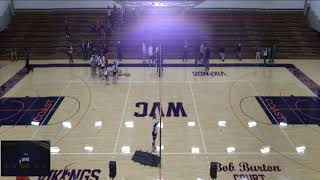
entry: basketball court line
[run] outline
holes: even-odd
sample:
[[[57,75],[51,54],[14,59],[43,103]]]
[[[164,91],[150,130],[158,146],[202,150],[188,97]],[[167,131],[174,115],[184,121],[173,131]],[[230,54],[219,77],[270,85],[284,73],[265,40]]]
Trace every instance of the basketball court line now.
[[[202,155],[242,155],[262,155],[266,156],[271,155],[279,155],[279,153],[273,152],[271,152],[267,154],[263,154],[259,152],[236,152],[232,153],[222,152],[212,152],[198,153],[184,152],[178,153],[180,152],[174,153],[163,153],[163,152],[160,154],[165,155],[195,155],[193,156]],[[74,152],[66,153],[62,153],[58,152],[60,153],[51,153],[51,155],[121,155],[125,156],[132,155],[135,153],[130,153],[112,152],[108,153],[108,152],[95,153],[89,152],[80,152],[78,153]],[[297,153],[295,152],[282,152],[282,154],[289,155],[297,155]]]
[[[314,111],[320,111],[320,108],[288,108],[290,109],[284,108],[280,108],[277,110],[284,110],[291,111],[289,110],[293,111],[297,110],[304,111],[309,111],[307,110]],[[0,109],[0,112],[15,111],[19,111],[21,112],[26,110],[16,109]],[[34,111],[38,111],[42,109],[30,109],[27,111],[31,112]],[[103,106],[95,106],[95,109],[104,108],[106,107]],[[55,110],[57,110],[56,108]]]
[[[54,108],[61,98],[61,96],[59,96],[59,97],[54,104],[50,110],[47,114],[45,118],[44,118],[42,122],[36,130],[30,139],[31,140],[32,140],[39,130],[43,124],[46,120],[48,116],[49,116],[51,112]]]
[[[249,83],[249,84],[251,88],[255,91],[256,96],[258,96],[260,100],[261,100],[265,107],[271,115],[272,117],[275,121],[276,122],[277,122],[278,126],[281,130],[282,132],[285,136],[292,147],[293,147],[294,151],[296,150],[296,147],[292,141],[280,125],[279,122],[278,122],[270,111],[267,107],[263,100],[262,100],[261,96],[259,96],[258,92],[251,82],[250,80]]]
[[[188,80],[182,81],[167,81],[169,80],[163,81],[135,81],[128,81],[122,80],[124,81],[119,80],[121,81],[117,81],[117,83],[161,83],[159,82],[164,83],[218,83],[235,82],[247,82],[250,80],[216,80],[218,81],[211,80],[205,81],[201,80],[197,81],[192,81]],[[102,80],[90,80],[85,82],[92,83],[100,83],[105,82]],[[82,81],[72,80],[71,83],[79,83]]]
[[[280,91],[280,96],[282,101],[288,106],[290,111],[298,118],[301,123],[302,121],[302,124],[306,125],[305,124],[303,120],[304,119],[300,119],[302,118],[296,113],[297,112],[292,109],[291,108],[291,107],[287,101],[285,100],[281,94],[281,93]]]
[[[114,152],[116,152],[116,150],[119,138],[120,133],[123,120],[125,111],[126,109],[128,99],[131,88],[132,82],[130,82],[126,96],[125,102],[122,114],[120,123],[118,131],[116,140],[114,148]]]
[[[294,149],[296,148],[296,147],[292,141],[288,136],[280,125],[280,124],[273,115],[270,111],[268,107],[267,107],[265,103],[259,95],[259,99],[260,99],[267,110],[272,117],[275,122],[277,122],[278,127],[279,127],[288,140],[290,144],[291,144]]]
[[[33,139],[43,124],[48,116],[55,106],[58,101],[59,103],[59,100],[62,96],[64,93],[66,89],[70,87],[70,81],[68,81],[68,83],[64,88],[61,94],[55,103],[50,110],[45,118],[36,130],[30,139],[31,140]]]
[[[198,113],[196,104],[193,91],[192,88],[190,81],[189,83],[190,90],[192,97],[194,106],[196,114],[197,120],[199,125],[199,129],[201,134],[202,141],[205,154],[206,153],[207,153],[206,147],[203,135],[203,130],[202,132],[201,124],[200,122]]]

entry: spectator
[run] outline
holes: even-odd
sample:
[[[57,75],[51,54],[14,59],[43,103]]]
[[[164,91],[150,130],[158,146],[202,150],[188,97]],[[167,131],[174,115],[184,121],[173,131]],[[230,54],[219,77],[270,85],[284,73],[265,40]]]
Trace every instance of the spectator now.
[[[101,20],[101,28],[100,26],[101,30],[100,28],[101,35],[101,38],[104,39],[105,39],[105,30],[103,20]]]
[[[99,17],[96,19],[95,30],[97,32],[99,32],[101,28],[101,19]]]
[[[83,60],[87,59],[86,58],[86,45],[84,41],[82,39],[81,44],[81,49],[83,57]]]
[[[149,66],[151,66],[151,63],[153,59],[153,47],[150,43],[148,50],[149,62]]]
[[[160,56],[159,61],[159,71],[163,71],[163,67],[164,57],[164,53],[162,48],[162,44],[160,43],[159,42],[159,47],[160,51],[159,56]]]
[[[109,52],[109,47],[105,43],[103,44],[103,52],[105,54],[106,57],[108,52]],[[107,58],[107,57],[106,58]]]
[[[114,3],[113,9],[111,15],[111,21],[112,27],[114,27],[116,19],[117,13],[117,8],[115,4]]]
[[[209,46],[208,48],[206,44],[205,50],[204,61],[203,59],[205,67],[205,71],[209,71],[209,65],[210,53],[210,49]]]
[[[145,64],[146,63],[147,55],[147,49],[145,41],[143,41],[142,44],[142,55],[143,63]]]
[[[219,51],[220,56],[222,61],[224,62],[225,58],[225,48],[223,47],[221,47]]]
[[[71,36],[70,31],[70,27],[69,29],[70,23],[70,21],[68,17],[66,15],[64,21],[65,31],[65,35],[67,39],[68,40],[69,40]]]
[[[237,57],[239,60],[240,62],[242,59],[242,55],[241,50],[242,52],[242,45],[240,41],[237,45]]]
[[[273,48],[269,47],[267,49],[268,59],[269,57],[269,64],[271,62],[272,56],[272,49]]]
[[[187,40],[184,41],[183,52],[183,60],[182,58],[183,62],[185,60],[187,63],[188,53],[188,44]]]
[[[113,13],[117,13],[117,9],[116,4],[114,4],[113,9]]]
[[[73,48],[71,44],[69,44],[68,54],[69,56],[69,63],[73,63]]]
[[[205,52],[205,48],[204,43],[201,43],[200,48],[199,60],[203,60]]]
[[[98,52],[96,47],[92,44],[91,45],[91,52],[92,54],[96,54],[96,56]]]
[[[264,65],[266,65],[266,61],[268,56],[267,48],[264,48],[263,51]]]
[[[159,64],[160,60],[160,51],[159,44],[157,44],[155,50],[154,58],[155,62],[156,66],[158,62]]]
[[[110,37],[111,37],[112,27],[111,21],[110,18],[108,18],[106,26],[107,32],[107,36]]]
[[[90,46],[89,50],[90,56],[93,54],[95,54],[95,48],[93,44],[93,42],[92,44],[90,40]]]
[[[118,41],[117,48],[117,59],[120,61],[122,61],[122,46],[120,41]]]
[[[272,55],[270,63],[274,63],[274,62],[276,55],[277,49],[277,45],[275,41],[272,46],[272,53],[271,57]]]
[[[86,58],[88,61],[90,57],[91,59],[91,54],[92,56],[91,51],[91,43],[89,40],[86,45]]]
[[[108,19],[111,18],[111,9],[108,5],[107,10],[107,17]]]
[[[27,71],[27,73],[29,73],[30,67],[29,63],[30,57],[30,52],[28,48],[25,48],[24,50],[24,54],[26,62],[25,67]]]
[[[260,60],[261,52],[261,48],[260,47],[256,47],[256,61],[259,61]]]
[[[18,60],[17,49],[15,48],[11,48],[10,52],[11,54],[11,60],[13,61],[17,61]]]
[[[157,47],[156,49],[156,43],[153,43],[153,53],[152,64],[155,64],[156,56]]]
[[[200,58],[200,47],[199,43],[198,43],[194,45],[194,53],[195,65],[197,65]]]
[[[122,24],[124,24],[126,16],[126,8],[124,5],[122,8]]]

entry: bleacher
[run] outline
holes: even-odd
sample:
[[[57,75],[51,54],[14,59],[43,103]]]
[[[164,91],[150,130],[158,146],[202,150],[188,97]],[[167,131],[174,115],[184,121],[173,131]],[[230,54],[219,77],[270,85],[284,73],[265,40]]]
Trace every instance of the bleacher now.
[[[111,37],[104,40],[97,33],[89,32],[89,26],[94,24],[97,17],[105,18],[105,10],[35,11],[18,11],[7,29],[0,33],[0,59],[7,59],[10,57],[9,48],[17,47],[20,58],[24,55],[22,54],[23,48],[27,47],[31,49],[31,59],[64,59],[68,58],[66,53],[67,43],[65,37],[63,20],[65,16],[70,17],[70,29],[72,36],[71,40],[72,44],[75,49],[75,58],[82,58],[80,44],[81,40],[91,40],[95,46],[102,46],[103,42],[110,44],[109,50],[111,50],[110,57],[114,57],[115,48],[117,41],[121,41],[123,46],[124,58],[134,59],[141,58],[141,44],[142,40],[153,41],[160,41],[163,45],[164,54],[166,59],[174,59],[182,57],[182,49],[184,40],[188,40],[190,46],[197,46],[201,41],[208,42],[209,47],[213,48],[214,54],[214,58],[218,58],[218,51],[221,46],[224,46],[226,50],[226,59],[235,58],[236,53],[235,49],[238,41],[242,42],[243,58],[255,58],[255,50],[256,46],[263,47],[270,47],[274,41],[278,42],[277,58],[284,59],[313,59],[320,58],[320,34],[309,27],[302,11],[246,11],[212,10],[190,10],[184,13],[180,11],[170,9],[168,10],[155,12],[151,10],[147,10],[143,12],[128,11],[124,24],[118,21]],[[193,52],[193,48],[191,47],[189,52]]]

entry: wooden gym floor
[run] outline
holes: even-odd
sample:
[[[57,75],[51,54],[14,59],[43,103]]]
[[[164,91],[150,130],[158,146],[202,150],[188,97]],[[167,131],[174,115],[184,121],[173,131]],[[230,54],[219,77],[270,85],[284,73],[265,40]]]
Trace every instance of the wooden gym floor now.
[[[35,68],[33,72],[27,75],[1,98],[16,97],[46,97],[50,96],[65,97],[46,125],[38,126],[0,126],[0,140],[51,140],[51,146],[61,149],[58,153],[51,153],[51,168],[59,179],[64,169],[80,172],[82,179],[108,179],[108,161],[113,160],[117,161],[117,180],[153,180],[161,178],[165,180],[210,180],[209,163],[213,161],[221,163],[221,168],[217,175],[219,180],[245,179],[288,180],[316,180],[320,178],[320,129],[317,120],[320,115],[317,110],[311,112],[314,121],[305,124],[295,125],[296,119],[290,119],[295,111],[284,113],[288,123],[286,127],[271,123],[270,115],[276,115],[280,104],[274,103],[273,109],[264,109],[257,99],[261,96],[288,97],[292,95],[299,97],[317,97],[308,87],[284,67],[210,67],[211,76],[195,76],[196,72],[204,71],[202,67],[165,67],[163,78],[156,77],[155,68],[131,67],[122,67],[122,72],[130,76],[120,76],[117,83],[108,85],[96,76],[92,78],[89,67],[67,67]],[[137,150],[151,151],[151,117],[148,116],[155,102],[161,102],[165,116],[167,115],[168,103],[182,103],[187,116],[183,117],[181,111],[176,118],[172,114],[162,118],[163,123],[162,134],[162,169],[147,167],[131,161],[132,154]],[[278,60],[277,63],[293,64],[316,83],[320,85],[320,60]],[[16,62],[0,61],[0,85],[5,82],[23,67],[23,61]],[[148,105],[147,111],[148,115],[144,117],[136,117],[135,114],[143,114],[143,106],[138,103]],[[253,60],[246,60],[240,64],[257,63]],[[31,63],[45,64],[49,61],[31,61]],[[296,147],[304,148],[304,152],[298,153]],[[227,64],[240,62],[227,59]],[[49,63],[68,63],[61,60]],[[0,177],[4,180],[15,178]],[[159,145],[159,135],[156,143]],[[264,155],[261,150],[267,151]],[[171,61],[177,63],[182,61]]]

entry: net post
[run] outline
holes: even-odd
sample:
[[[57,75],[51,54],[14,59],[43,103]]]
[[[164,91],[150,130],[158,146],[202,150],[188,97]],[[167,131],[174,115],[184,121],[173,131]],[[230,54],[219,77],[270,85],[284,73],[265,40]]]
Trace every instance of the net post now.
[[[159,148],[159,152],[160,160],[159,167],[161,170],[161,157],[162,149],[161,151],[162,141],[162,131],[161,133],[162,129],[161,131],[162,127],[161,129],[162,119],[160,114],[160,139]],[[161,109],[161,104],[160,107]]]

